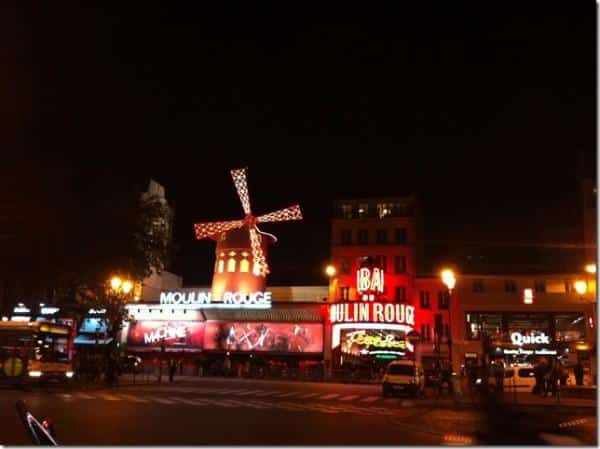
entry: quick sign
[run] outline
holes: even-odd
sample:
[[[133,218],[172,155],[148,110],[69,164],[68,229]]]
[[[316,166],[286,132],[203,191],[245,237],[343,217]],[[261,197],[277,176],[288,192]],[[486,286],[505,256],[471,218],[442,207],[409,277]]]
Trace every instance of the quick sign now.
[[[236,308],[263,309],[271,307],[272,292],[224,292],[222,300],[214,300],[209,292],[177,292],[161,292],[160,297],[160,303],[164,305],[184,305],[189,307],[198,309],[205,308]]]
[[[549,336],[548,336],[542,332],[538,334],[530,334],[524,335],[519,332],[513,332],[510,336],[512,343],[516,345],[521,346],[525,344],[549,344],[550,342]]]
[[[389,303],[372,303],[343,303],[333,304],[330,306],[329,315],[331,323],[349,323],[360,322],[375,323],[406,324],[412,326],[415,324],[415,309],[412,305]]]

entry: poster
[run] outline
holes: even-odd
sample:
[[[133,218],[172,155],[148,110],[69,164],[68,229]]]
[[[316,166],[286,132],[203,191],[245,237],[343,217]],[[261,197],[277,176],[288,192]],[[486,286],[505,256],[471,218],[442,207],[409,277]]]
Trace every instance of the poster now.
[[[198,349],[202,348],[203,342],[204,326],[204,322],[200,321],[156,321],[140,320],[130,325],[127,340],[127,344],[131,346],[160,346],[162,342],[168,347],[194,348]]]
[[[318,353],[323,351],[323,326],[319,323],[292,323],[236,322],[224,322],[210,321],[206,323],[205,338],[205,349],[210,350],[255,351],[290,353]]]

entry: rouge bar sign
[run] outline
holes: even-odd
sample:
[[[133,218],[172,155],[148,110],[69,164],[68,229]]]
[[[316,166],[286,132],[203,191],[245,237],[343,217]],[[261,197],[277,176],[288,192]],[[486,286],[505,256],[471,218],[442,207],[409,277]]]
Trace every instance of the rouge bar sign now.
[[[375,268],[364,267],[358,269],[356,273],[357,277],[356,282],[356,291],[362,296],[363,302],[368,300],[373,301],[375,297],[375,294],[382,294],[384,291],[384,270],[375,267]]]

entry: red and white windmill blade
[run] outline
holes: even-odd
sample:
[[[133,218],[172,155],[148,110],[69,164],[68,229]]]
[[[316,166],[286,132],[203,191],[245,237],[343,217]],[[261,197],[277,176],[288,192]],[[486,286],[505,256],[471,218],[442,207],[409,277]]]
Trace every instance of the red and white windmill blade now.
[[[265,276],[270,272],[261,245],[261,236],[256,223],[276,222],[296,220],[302,220],[302,214],[299,205],[294,205],[290,207],[256,217],[252,215],[249,197],[246,175],[246,168],[239,169],[231,170],[231,174],[246,217],[242,220],[240,220],[198,223],[194,225],[196,238],[201,239],[245,226],[248,227],[252,249],[252,253],[254,262],[258,267],[258,272],[260,276]]]

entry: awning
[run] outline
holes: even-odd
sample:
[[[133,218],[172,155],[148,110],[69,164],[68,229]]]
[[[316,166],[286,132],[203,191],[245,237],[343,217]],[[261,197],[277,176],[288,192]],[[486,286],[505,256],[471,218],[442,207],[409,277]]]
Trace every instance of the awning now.
[[[112,337],[107,339],[99,338],[94,337],[96,336],[83,334],[77,336],[74,340],[74,344],[93,345],[97,344],[100,345],[104,345],[110,343],[113,339]]]
[[[207,320],[234,322],[244,321],[253,322],[291,322],[295,323],[304,322],[322,322],[323,320],[318,307],[302,308],[288,308],[254,309],[205,309],[201,311]]]

